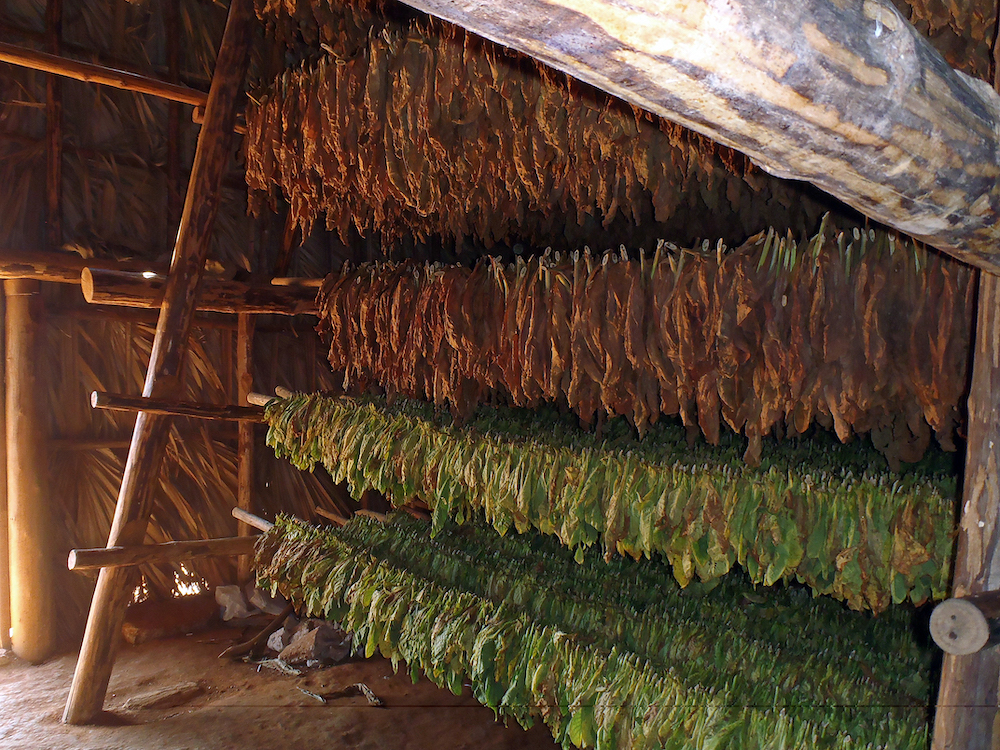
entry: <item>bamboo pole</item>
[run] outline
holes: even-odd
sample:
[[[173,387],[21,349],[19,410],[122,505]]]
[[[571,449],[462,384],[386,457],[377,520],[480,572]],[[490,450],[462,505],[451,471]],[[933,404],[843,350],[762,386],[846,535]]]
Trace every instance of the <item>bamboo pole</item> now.
[[[971,386],[968,402],[968,431],[961,513],[952,593],[954,597],[980,596],[1000,589],[1000,549],[995,542],[1000,530],[1000,484],[996,481],[1000,461],[1000,278],[981,272],[979,282],[978,315]],[[944,654],[934,726],[933,750],[987,750],[1000,740],[1000,732],[994,737],[994,723],[997,717],[998,683],[1000,679],[1000,649],[993,648],[966,655]]]
[[[37,399],[41,390],[37,383],[37,341],[40,298],[38,281],[9,280],[4,282],[7,306],[6,327],[6,428],[12,646],[15,653],[29,662],[38,663],[52,655],[55,649],[55,628],[54,551],[52,545],[54,515],[51,496],[45,490],[46,464],[40,430],[41,420]]]
[[[95,391],[91,395],[91,408],[132,412],[143,412],[153,414],[191,417],[204,419],[260,422],[264,420],[263,410],[257,407],[250,406],[206,404],[202,403],[117,394]]]
[[[239,404],[248,403],[247,399],[252,390],[253,380],[253,360],[254,316],[241,313],[238,317],[237,348],[237,395]],[[253,476],[254,427],[250,421],[244,421],[239,423],[237,482],[237,507],[249,512],[253,510],[252,494]],[[249,556],[241,556],[238,561],[238,578],[240,582],[248,581],[251,576],[251,561]],[[239,521],[237,534],[244,535],[249,534],[249,527],[245,522]]]
[[[77,80],[145,94],[194,106],[204,106],[209,96],[203,92],[143,75],[28,49],[0,41],[0,61]]]
[[[304,285],[288,285],[250,284],[242,282],[205,279],[198,302],[198,310],[210,312],[295,315],[316,313],[316,287]],[[124,306],[136,308],[154,308],[160,305],[167,283],[167,277],[149,272],[140,273],[91,268],[86,268],[81,275],[81,285],[85,299],[90,303]]]
[[[252,554],[257,536],[246,536],[228,537],[205,540],[181,541],[131,547],[117,547],[74,549],[69,552],[67,566],[70,571],[141,565],[151,563],[181,562],[200,557],[211,556],[231,556]]]
[[[0,284],[0,395],[0,435],[4,436],[0,444],[0,649],[9,649],[11,645],[10,635],[11,623],[10,569],[8,526],[8,505],[6,427],[6,361],[5,352],[6,304],[2,284]]]
[[[245,75],[254,16],[251,0],[232,0],[213,79],[179,227],[167,285],[151,353],[143,395],[152,398],[176,397],[181,388],[187,337],[191,327],[219,200],[221,183],[229,158],[236,104]],[[109,568],[100,573],[91,607],[84,640],[62,720],[73,725],[91,721],[101,710],[113,666],[114,654],[126,607],[132,595],[132,568]],[[137,417],[112,526],[108,546],[135,546],[143,541],[149,519],[152,484],[158,474],[168,435],[169,417],[140,413]]]

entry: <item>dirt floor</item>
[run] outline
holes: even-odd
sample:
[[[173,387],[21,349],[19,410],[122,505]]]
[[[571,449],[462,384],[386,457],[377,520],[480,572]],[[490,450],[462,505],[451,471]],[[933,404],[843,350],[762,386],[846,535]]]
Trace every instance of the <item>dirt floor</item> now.
[[[293,676],[245,663],[218,659],[218,654],[241,635],[233,630],[216,630],[119,649],[100,726],[70,727],[60,722],[77,655],[68,653],[36,668],[12,658],[0,659],[0,748],[108,750],[121,748],[158,750],[241,749],[296,750],[300,748],[347,748],[445,750],[464,748],[483,750],[555,748],[548,731],[540,725],[526,732],[515,724],[507,728],[495,721],[490,710],[478,705],[467,691],[459,698],[423,679],[414,686],[403,668],[395,675],[389,662],[382,659],[358,660]],[[166,709],[124,709],[128,699],[189,682],[199,682],[204,692],[178,707]],[[362,695],[332,699],[325,705],[302,691],[329,693],[359,682],[367,684],[386,707],[371,707]]]

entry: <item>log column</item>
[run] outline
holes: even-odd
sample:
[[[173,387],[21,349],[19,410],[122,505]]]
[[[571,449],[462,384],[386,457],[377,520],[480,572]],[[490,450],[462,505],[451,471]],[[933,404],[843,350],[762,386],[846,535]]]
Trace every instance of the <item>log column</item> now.
[[[52,499],[45,489],[46,464],[40,427],[41,415],[38,406],[39,389],[36,380],[38,318],[40,302],[38,281],[8,279],[4,284],[7,305],[6,328],[6,404],[7,420],[6,424],[11,616],[12,643],[15,654],[31,663],[39,663],[52,655],[55,649],[54,584],[55,562],[51,541],[55,514],[52,507]]]
[[[218,208],[223,177],[229,161],[236,103],[245,75],[254,16],[251,0],[233,0],[220,48],[179,227],[142,395],[153,398],[176,398],[181,392],[186,344],[194,316],[211,234]],[[68,724],[88,723],[101,711],[126,608],[132,596],[132,578],[128,568],[104,568],[99,577],[78,662],[63,718]],[[170,417],[141,413],[137,417],[112,526],[108,546],[136,546],[143,541],[149,520],[152,488],[157,478],[166,444]]]
[[[5,357],[0,353],[0,393],[5,394],[0,400],[0,436],[4,436],[0,443],[0,649],[9,649],[11,645],[10,637],[11,621],[11,606],[10,589],[7,484],[6,417],[6,366]],[[0,335],[4,334],[6,315],[4,294],[0,293],[0,321],[5,321],[0,326]],[[6,352],[5,335],[0,346],[0,352]]]
[[[253,385],[252,366],[252,357],[255,317],[246,313],[238,315],[237,356],[237,378],[238,404],[245,406]],[[238,470],[237,507],[248,512],[253,511],[251,494],[253,478],[254,423],[242,420],[239,424],[238,443]],[[245,554],[238,559],[238,578],[241,583],[249,580],[251,575],[250,569],[251,557]],[[237,532],[239,536],[249,535],[250,526],[239,520]]]
[[[977,326],[972,380],[968,405],[968,435],[963,492],[963,503],[953,584],[953,596],[965,596],[1000,590],[1000,549],[997,542],[1000,534],[1000,350],[1000,277],[983,272],[980,276]],[[970,655],[945,654],[934,724],[933,750],[987,750],[994,746],[994,721],[997,715],[998,683],[1000,679],[1000,648],[989,648]]]

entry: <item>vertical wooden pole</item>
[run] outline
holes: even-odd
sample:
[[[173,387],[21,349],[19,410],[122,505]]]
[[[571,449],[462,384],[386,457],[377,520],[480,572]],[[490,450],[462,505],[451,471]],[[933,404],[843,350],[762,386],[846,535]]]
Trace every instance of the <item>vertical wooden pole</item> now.
[[[0,649],[9,649],[11,645],[10,633],[11,625],[10,568],[8,525],[7,476],[6,425],[6,338],[5,334],[6,322],[6,311],[5,298],[0,287],[0,338],[0,395],[0,434],[3,438],[0,442]]]
[[[219,201],[223,176],[229,161],[236,102],[241,91],[247,63],[254,14],[251,0],[232,0],[201,129],[142,395],[157,398],[176,397],[181,391],[185,352]],[[101,711],[113,664],[114,655],[126,607],[132,597],[132,576],[123,568],[103,569],[100,574],[91,607],[84,639],[63,718],[66,723],[76,724],[89,722]],[[132,546],[143,542],[149,518],[152,486],[158,474],[168,435],[169,417],[140,413],[137,417],[117,503],[108,546]]]
[[[167,105],[168,111],[167,145],[167,226],[172,230],[179,220],[182,205],[181,200],[180,158],[181,140],[181,102],[170,101]],[[180,83],[180,15],[179,0],[166,0],[164,7],[164,25],[166,33],[166,47],[168,70],[168,81],[175,84]]]
[[[46,94],[47,188],[46,219],[48,244],[52,248],[61,247],[63,238],[61,197],[62,191],[62,156],[63,136],[62,119],[61,80],[59,76],[47,73],[46,82]],[[47,0],[45,18],[47,52],[58,56],[61,52],[62,0]]]
[[[252,357],[255,319],[255,315],[243,313],[238,315],[237,350],[237,378],[238,404],[245,405],[248,394],[252,391],[253,381],[252,369],[254,361]],[[254,510],[251,497],[253,476],[254,424],[241,421],[238,428],[238,482],[237,503],[239,508],[250,512]],[[241,556],[238,560],[238,576],[241,583],[250,580],[250,556]],[[238,521],[237,536],[245,536],[250,534],[250,527],[242,521]]]
[[[968,404],[968,436],[961,513],[953,587],[953,597],[1000,590],[1000,393],[1000,277],[980,271],[978,313],[972,380]],[[972,655],[960,656],[945,654],[934,724],[933,750],[987,750],[1000,740],[1000,732],[994,733],[1000,677],[1000,648],[989,648]]]
[[[46,467],[38,406],[39,389],[36,380],[38,318],[40,310],[39,282],[28,280],[6,280],[4,284],[7,305],[6,328],[6,415],[11,621],[13,651],[20,657],[33,663],[39,663],[52,655],[55,649],[54,585],[55,555],[51,545],[54,517],[50,497],[45,488]]]

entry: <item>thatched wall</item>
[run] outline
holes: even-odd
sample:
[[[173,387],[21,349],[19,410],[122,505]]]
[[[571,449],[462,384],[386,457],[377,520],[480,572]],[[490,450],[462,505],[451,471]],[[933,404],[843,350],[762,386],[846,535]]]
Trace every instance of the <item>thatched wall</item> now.
[[[844,229],[859,217],[807,187],[772,179],[735,154],[628,108],[588,88],[395,6],[338,11],[324,0],[291,0],[283,3],[257,3],[263,24],[251,71],[250,89],[273,96],[282,61],[296,61],[299,79],[307,79],[320,56],[380,55],[387,81],[396,86],[397,72],[389,62],[406,62],[399,40],[414,33],[447,55],[463,54],[482,78],[468,90],[490,104],[497,71],[527,85],[551,86],[588,116],[608,112],[641,130],[656,147],[646,155],[665,164],[662,180],[674,193],[661,205],[647,183],[611,202],[576,196],[553,202],[540,194],[530,206],[516,194],[501,209],[488,199],[486,209],[505,212],[457,230],[448,213],[421,214],[400,194],[380,205],[378,196],[345,188],[329,205],[311,204],[276,172],[254,171],[259,220],[248,220],[244,157],[234,152],[210,257],[228,274],[270,273],[274,266],[289,198],[300,224],[329,224],[336,232],[316,230],[295,256],[289,274],[316,277],[340,267],[342,260],[377,260],[384,255],[467,262],[487,251],[508,254],[517,241],[536,246],[652,247],[658,237],[686,244],[703,237],[737,243],[772,224],[801,236],[815,231],[821,211],[833,207]],[[61,217],[63,247],[88,256],[167,259],[198,132],[187,107],[108,88],[65,80],[62,85],[64,142]],[[51,489],[64,511],[59,550],[105,543],[133,418],[90,411],[86,395],[93,389],[138,393],[152,340],[151,323],[91,319],[79,314],[79,289],[47,285],[43,346]],[[167,78],[171,39],[178,39],[179,82],[206,91],[225,18],[224,6],[192,0],[138,3],[66,1],[63,16],[63,53]],[[172,434],[149,537],[150,542],[233,533],[229,510],[234,503],[236,438],[232,427],[178,420]],[[45,75],[5,66],[0,76],[0,247],[48,249],[45,212]],[[919,0],[909,5],[899,5],[957,69],[988,79],[994,9],[981,0],[960,4]],[[277,384],[311,391],[334,384],[312,332],[283,320],[263,321],[256,345],[256,390],[269,391]],[[283,509],[307,517],[312,504],[346,500],[327,480],[297,472],[257,450],[255,497],[262,512]],[[189,360],[188,398],[221,403],[235,401],[233,327],[195,329]],[[6,0],[0,4],[0,31],[6,41],[44,49],[44,0]],[[60,618],[67,636],[78,633],[89,597],[88,578],[62,573],[70,595]],[[233,577],[231,561],[216,560],[190,565],[191,577],[213,583]],[[162,595],[176,589],[176,570],[150,569],[145,580],[148,593]],[[595,163],[609,174],[623,168],[621,143],[595,153]],[[480,122],[483,130],[500,123],[513,130],[519,114],[501,101],[502,118]],[[303,147],[291,122],[283,148],[290,154]],[[170,108],[180,115],[175,140],[170,141]],[[248,106],[248,117],[267,108],[262,96]],[[388,54],[368,32],[384,29]],[[485,164],[484,179],[504,181]],[[168,12],[176,7],[176,29]]]

